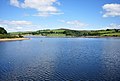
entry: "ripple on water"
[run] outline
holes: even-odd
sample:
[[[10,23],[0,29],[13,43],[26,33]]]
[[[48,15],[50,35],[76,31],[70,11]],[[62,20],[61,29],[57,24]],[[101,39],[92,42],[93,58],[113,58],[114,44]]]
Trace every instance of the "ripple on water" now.
[[[15,42],[8,42],[0,44],[0,81],[119,81],[120,79],[120,49],[120,39],[93,39],[70,38],[51,38],[32,38],[31,40]]]

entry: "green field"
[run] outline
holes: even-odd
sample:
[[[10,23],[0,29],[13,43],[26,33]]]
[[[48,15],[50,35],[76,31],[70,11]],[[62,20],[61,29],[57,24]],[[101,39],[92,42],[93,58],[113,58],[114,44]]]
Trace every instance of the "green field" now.
[[[29,31],[25,32],[13,32],[9,34],[14,35],[19,35],[17,34],[24,35],[38,35],[42,36],[55,37],[74,37],[89,36],[93,36],[106,37],[110,36],[111,37],[120,37],[120,29],[113,29],[99,30],[88,30],[90,31],[86,30],[81,31],[83,30],[77,30],[63,29],[57,29],[49,30],[51,29],[47,29],[45,30],[31,31],[27,32]]]
[[[120,33],[110,33],[108,34],[104,34],[100,36],[120,36]]]
[[[67,35],[63,34],[49,34],[46,36],[51,37],[65,37]]]

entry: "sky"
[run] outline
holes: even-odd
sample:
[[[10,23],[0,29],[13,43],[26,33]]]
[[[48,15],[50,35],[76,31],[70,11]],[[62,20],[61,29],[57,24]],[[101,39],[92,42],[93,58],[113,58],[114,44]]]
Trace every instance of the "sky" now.
[[[113,29],[115,28],[120,29],[120,0],[0,0],[0,27],[4,27],[8,32],[27,31],[34,31],[44,29],[57,29],[62,28],[78,30],[93,30],[108,29]]]

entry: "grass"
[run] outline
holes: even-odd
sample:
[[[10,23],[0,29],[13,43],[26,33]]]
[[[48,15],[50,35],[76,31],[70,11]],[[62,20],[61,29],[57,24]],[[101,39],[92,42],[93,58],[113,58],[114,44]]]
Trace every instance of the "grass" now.
[[[20,37],[12,35],[4,34],[0,34],[0,39],[9,38],[18,38]]]
[[[65,37],[67,35],[63,34],[49,34],[46,36],[51,37]]]
[[[98,31],[98,33],[102,34],[113,33],[115,31]]]
[[[108,34],[103,34],[100,36],[120,36],[120,33],[110,33]]]
[[[66,30],[61,30],[63,29],[59,30],[51,30],[54,32],[64,32]]]

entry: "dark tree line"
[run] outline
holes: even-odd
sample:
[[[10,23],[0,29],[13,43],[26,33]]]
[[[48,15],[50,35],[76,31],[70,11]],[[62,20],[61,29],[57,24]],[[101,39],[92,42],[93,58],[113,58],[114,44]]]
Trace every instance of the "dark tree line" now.
[[[0,27],[0,34],[7,34],[7,32],[4,28]]]

